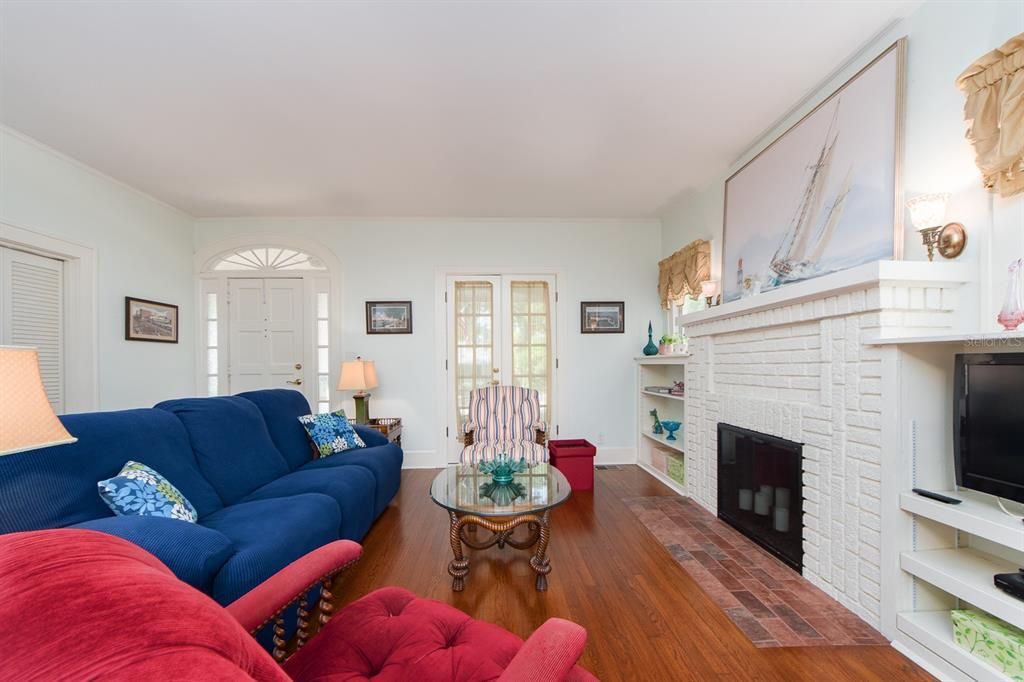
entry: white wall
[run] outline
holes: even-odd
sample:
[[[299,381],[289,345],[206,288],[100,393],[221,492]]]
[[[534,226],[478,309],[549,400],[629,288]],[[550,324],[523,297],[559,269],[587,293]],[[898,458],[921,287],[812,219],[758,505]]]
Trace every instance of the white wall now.
[[[685,188],[662,212],[663,229],[662,252],[667,255],[694,239],[705,238],[721,243],[725,179],[799,119],[893,41],[905,34],[908,38],[905,152],[903,167],[904,190],[907,197],[926,192],[947,191],[952,193],[946,219],[964,223],[969,233],[968,247],[960,258],[977,266],[978,281],[963,291],[964,300],[978,307],[978,327],[988,330],[996,329],[995,316],[1001,306],[1009,260],[1024,256],[1024,196],[1003,200],[983,190],[971,147],[964,137],[963,96],[954,85],[955,78],[973,61],[1024,29],[1024,6],[1020,3],[976,0],[972,2],[943,2],[929,1],[853,59],[844,69],[750,148],[729,169],[704,188]],[[922,260],[927,257],[918,235],[910,225],[908,215],[904,249],[906,259]]]
[[[98,410],[149,406],[164,398],[194,394],[194,333],[190,311],[193,300],[192,237],[191,218],[133,190],[16,133],[0,128],[0,222],[91,247],[96,254]],[[128,295],[181,305],[179,344],[124,341],[124,296]]]
[[[599,460],[631,462],[635,455],[634,367],[631,359],[645,346],[647,320],[659,318],[656,263],[661,245],[658,221],[407,219],[381,220],[338,219],[198,220],[195,230],[197,250],[242,235],[298,236],[329,247],[341,262],[342,315],[341,324],[342,352],[346,359],[358,354],[376,361],[381,386],[372,393],[371,414],[403,417],[403,443],[411,466],[441,465],[444,461],[441,439],[445,411],[439,400],[439,361],[444,348],[437,348],[436,303],[443,294],[436,286],[437,274],[448,268],[478,268],[482,272],[547,269],[558,274],[560,327],[564,332],[559,339],[560,437],[585,437],[598,444]],[[413,300],[414,334],[372,337],[365,334],[364,309],[365,300]],[[578,330],[580,300],[625,300],[627,334],[581,335]],[[335,394],[335,401],[353,409],[349,395]]]

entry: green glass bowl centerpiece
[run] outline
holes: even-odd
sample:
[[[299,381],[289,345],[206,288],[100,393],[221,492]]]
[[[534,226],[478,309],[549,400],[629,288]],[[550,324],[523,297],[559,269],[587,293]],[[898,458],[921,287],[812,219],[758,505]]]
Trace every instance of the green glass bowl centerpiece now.
[[[525,487],[520,483],[514,481],[515,475],[530,468],[523,457],[517,461],[510,455],[500,454],[493,460],[482,462],[479,466],[480,473],[492,475],[492,480],[481,485],[480,490],[481,496],[488,498],[500,506],[506,506],[525,495]]]
[[[499,485],[508,485],[513,481],[515,474],[519,473],[528,469],[529,465],[526,463],[525,458],[520,458],[517,462],[511,455],[503,454],[499,454],[492,460],[482,462],[479,466],[480,473],[491,474],[493,482]]]

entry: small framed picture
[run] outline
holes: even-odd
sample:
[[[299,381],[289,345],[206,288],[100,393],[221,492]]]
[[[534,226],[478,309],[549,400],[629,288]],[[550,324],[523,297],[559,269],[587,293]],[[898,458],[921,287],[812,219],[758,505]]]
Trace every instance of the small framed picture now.
[[[413,330],[412,323],[412,306],[411,301],[366,301],[366,334],[411,334]]]
[[[176,305],[129,297],[125,297],[125,340],[171,343],[178,343],[178,306]]]
[[[624,302],[581,302],[581,333],[587,334],[596,333],[624,333]]]

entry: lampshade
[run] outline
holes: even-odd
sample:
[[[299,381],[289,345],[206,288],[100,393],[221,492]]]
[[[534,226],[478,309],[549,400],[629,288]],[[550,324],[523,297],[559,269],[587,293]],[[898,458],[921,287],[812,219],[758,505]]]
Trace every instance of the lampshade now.
[[[707,280],[701,284],[702,294],[706,297],[711,297],[715,296],[718,292],[718,288],[719,282],[715,280]]]
[[[76,442],[76,438],[72,437],[57,418],[50,405],[40,375],[37,351],[33,348],[0,346],[0,455],[6,455],[33,449]]]
[[[357,358],[356,360],[343,362],[338,386],[338,390],[351,390],[362,391],[379,386],[374,362]]]
[[[907,206],[910,212],[912,223],[915,229],[920,230],[940,226],[945,222],[946,205],[950,195],[949,193],[937,193],[917,196],[907,201]]]

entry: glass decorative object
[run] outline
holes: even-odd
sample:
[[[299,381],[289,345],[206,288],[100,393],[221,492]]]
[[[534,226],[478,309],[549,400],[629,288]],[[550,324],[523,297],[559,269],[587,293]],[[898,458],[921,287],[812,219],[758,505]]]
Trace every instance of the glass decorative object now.
[[[527,470],[529,467],[524,458],[515,461],[511,455],[503,454],[499,454],[494,459],[480,463],[479,468],[480,472],[486,474],[490,474],[494,483],[502,485],[506,485],[512,482],[515,474]]]
[[[1009,276],[1007,285],[1006,296],[1003,307],[997,317],[997,321],[1008,331],[1014,331],[1024,320],[1024,259],[1019,259],[1010,263],[1009,268]]]
[[[481,496],[491,499],[497,506],[508,506],[515,500],[525,497],[525,486],[517,482],[513,482],[506,484],[501,484],[492,481],[480,485],[480,492]]]
[[[663,428],[660,420],[658,416],[657,409],[651,409],[649,414],[654,418],[654,421],[652,429],[652,433],[660,436],[663,432]]]
[[[677,439],[674,433],[681,427],[682,423],[678,421],[660,420],[663,427],[668,433],[666,440],[669,441],[676,441]]]
[[[646,356],[654,356],[659,354],[659,349],[653,340],[653,325],[649,320],[648,333],[648,341],[646,345],[643,349],[643,354]]]
[[[493,460],[482,462],[479,466],[480,473],[491,474],[492,481],[484,483],[480,486],[480,495],[494,501],[498,506],[505,506],[510,504],[515,500],[525,496],[525,488],[522,483],[514,482],[515,474],[527,470],[529,466],[523,457],[517,461],[513,459],[511,455],[499,455]]]

